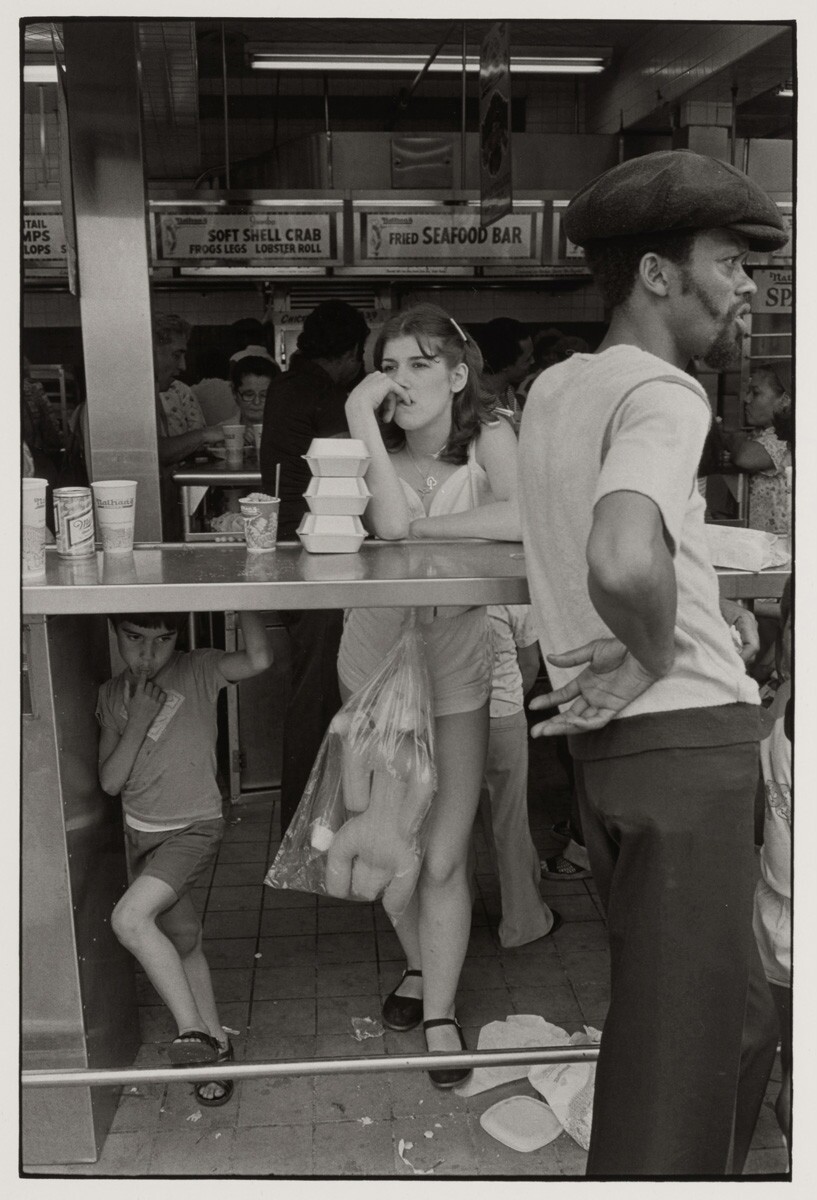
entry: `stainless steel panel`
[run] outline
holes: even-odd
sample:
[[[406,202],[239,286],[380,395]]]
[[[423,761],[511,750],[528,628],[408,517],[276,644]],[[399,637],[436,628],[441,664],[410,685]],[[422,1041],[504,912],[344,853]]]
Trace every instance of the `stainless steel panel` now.
[[[32,1068],[88,1066],[102,1068],[131,1063],[139,1044],[133,961],[110,930],[110,911],[126,885],[119,802],[103,795],[97,781],[98,731],[94,715],[98,686],[110,673],[106,624],[101,616],[53,618],[30,622],[28,672],[32,716],[23,719],[23,802],[22,1013],[24,1063]],[[93,1161],[111,1124],[118,1100],[118,1089],[110,1086],[77,1092],[76,1103],[67,1106],[46,1090],[39,1099],[26,1099],[23,1115],[23,1157],[28,1164]]]
[[[64,32],[66,67],[69,86],[69,127],[79,266],[81,319],[86,377],[92,479],[135,478],[138,482],[136,532],[138,539],[162,537],[151,328],[145,188],[140,129],[141,106],[137,73],[136,28],[134,21],[66,21]]]
[[[289,639],[276,614],[270,613],[265,622],[268,640],[273,654],[273,665],[259,676],[243,681],[238,688],[240,779],[242,792],[269,788],[279,789],[281,781],[284,711],[290,684],[290,660]]]
[[[293,543],[281,544],[273,554],[248,555],[243,547],[232,545],[162,545],[138,547],[131,556],[97,556],[79,563],[60,560],[52,547],[46,551],[46,573],[42,581],[22,587],[23,611],[29,614],[104,613],[114,611],[222,611],[248,609],[259,611],[301,608],[341,608],[361,606],[471,605],[529,603],[529,593],[520,543],[478,542],[369,542],[365,542],[357,554],[311,555]],[[743,597],[780,595],[789,571],[785,569],[759,573],[720,571],[723,594]]]

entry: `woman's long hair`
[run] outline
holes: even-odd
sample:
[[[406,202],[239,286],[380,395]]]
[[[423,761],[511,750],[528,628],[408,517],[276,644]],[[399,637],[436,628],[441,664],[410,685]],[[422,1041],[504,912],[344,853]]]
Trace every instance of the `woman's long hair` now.
[[[438,459],[460,465],[467,460],[469,445],[479,434],[482,425],[493,422],[497,399],[483,392],[480,381],[483,369],[482,355],[474,339],[457,325],[443,309],[429,302],[413,306],[394,316],[381,329],[374,347],[373,357],[377,370],[381,368],[385,345],[399,337],[409,336],[415,339],[423,356],[430,358],[441,357],[451,371],[463,362],[468,366],[468,376],[464,388],[453,396],[450,434],[443,450],[437,455]],[[380,424],[384,444],[391,453],[405,446],[405,432],[392,421]]]

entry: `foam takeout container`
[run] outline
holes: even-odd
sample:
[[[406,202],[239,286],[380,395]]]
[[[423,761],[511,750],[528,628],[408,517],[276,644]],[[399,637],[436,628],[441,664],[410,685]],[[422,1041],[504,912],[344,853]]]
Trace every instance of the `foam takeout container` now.
[[[358,551],[366,535],[365,528],[357,515],[328,515],[309,513],[304,515],[298,527],[297,532],[303,546],[309,553],[353,553]]]
[[[361,477],[353,476],[330,477],[319,476],[312,479],[304,495],[311,512],[316,514],[335,515],[361,515],[372,495]]]
[[[314,476],[363,477],[371,459],[364,441],[358,439],[335,438],[314,438],[311,442],[304,457],[308,463]]]

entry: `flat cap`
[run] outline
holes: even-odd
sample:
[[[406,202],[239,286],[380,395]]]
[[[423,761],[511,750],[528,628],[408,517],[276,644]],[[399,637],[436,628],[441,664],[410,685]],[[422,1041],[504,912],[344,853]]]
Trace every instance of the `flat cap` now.
[[[743,172],[722,161],[687,150],[674,150],[650,153],[619,164],[590,182],[575,195],[565,211],[564,227],[567,237],[578,246],[596,240],[658,232],[728,228],[741,234],[754,250],[771,250],[782,247],[788,239],[779,211],[769,196]]]

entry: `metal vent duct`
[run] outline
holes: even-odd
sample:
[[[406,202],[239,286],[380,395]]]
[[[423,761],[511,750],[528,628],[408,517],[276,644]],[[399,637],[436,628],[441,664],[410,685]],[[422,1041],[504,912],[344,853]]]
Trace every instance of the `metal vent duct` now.
[[[195,23],[191,21],[144,21],[139,23],[145,164],[148,181],[171,180],[188,182],[199,174],[201,167],[200,134],[198,108],[198,68],[196,48]]]
[[[362,311],[376,308],[376,293],[370,280],[358,282],[346,280],[335,279],[305,283],[291,283],[286,286],[289,296],[289,311],[293,314],[305,314],[312,311],[319,304],[328,300],[342,300]]]

